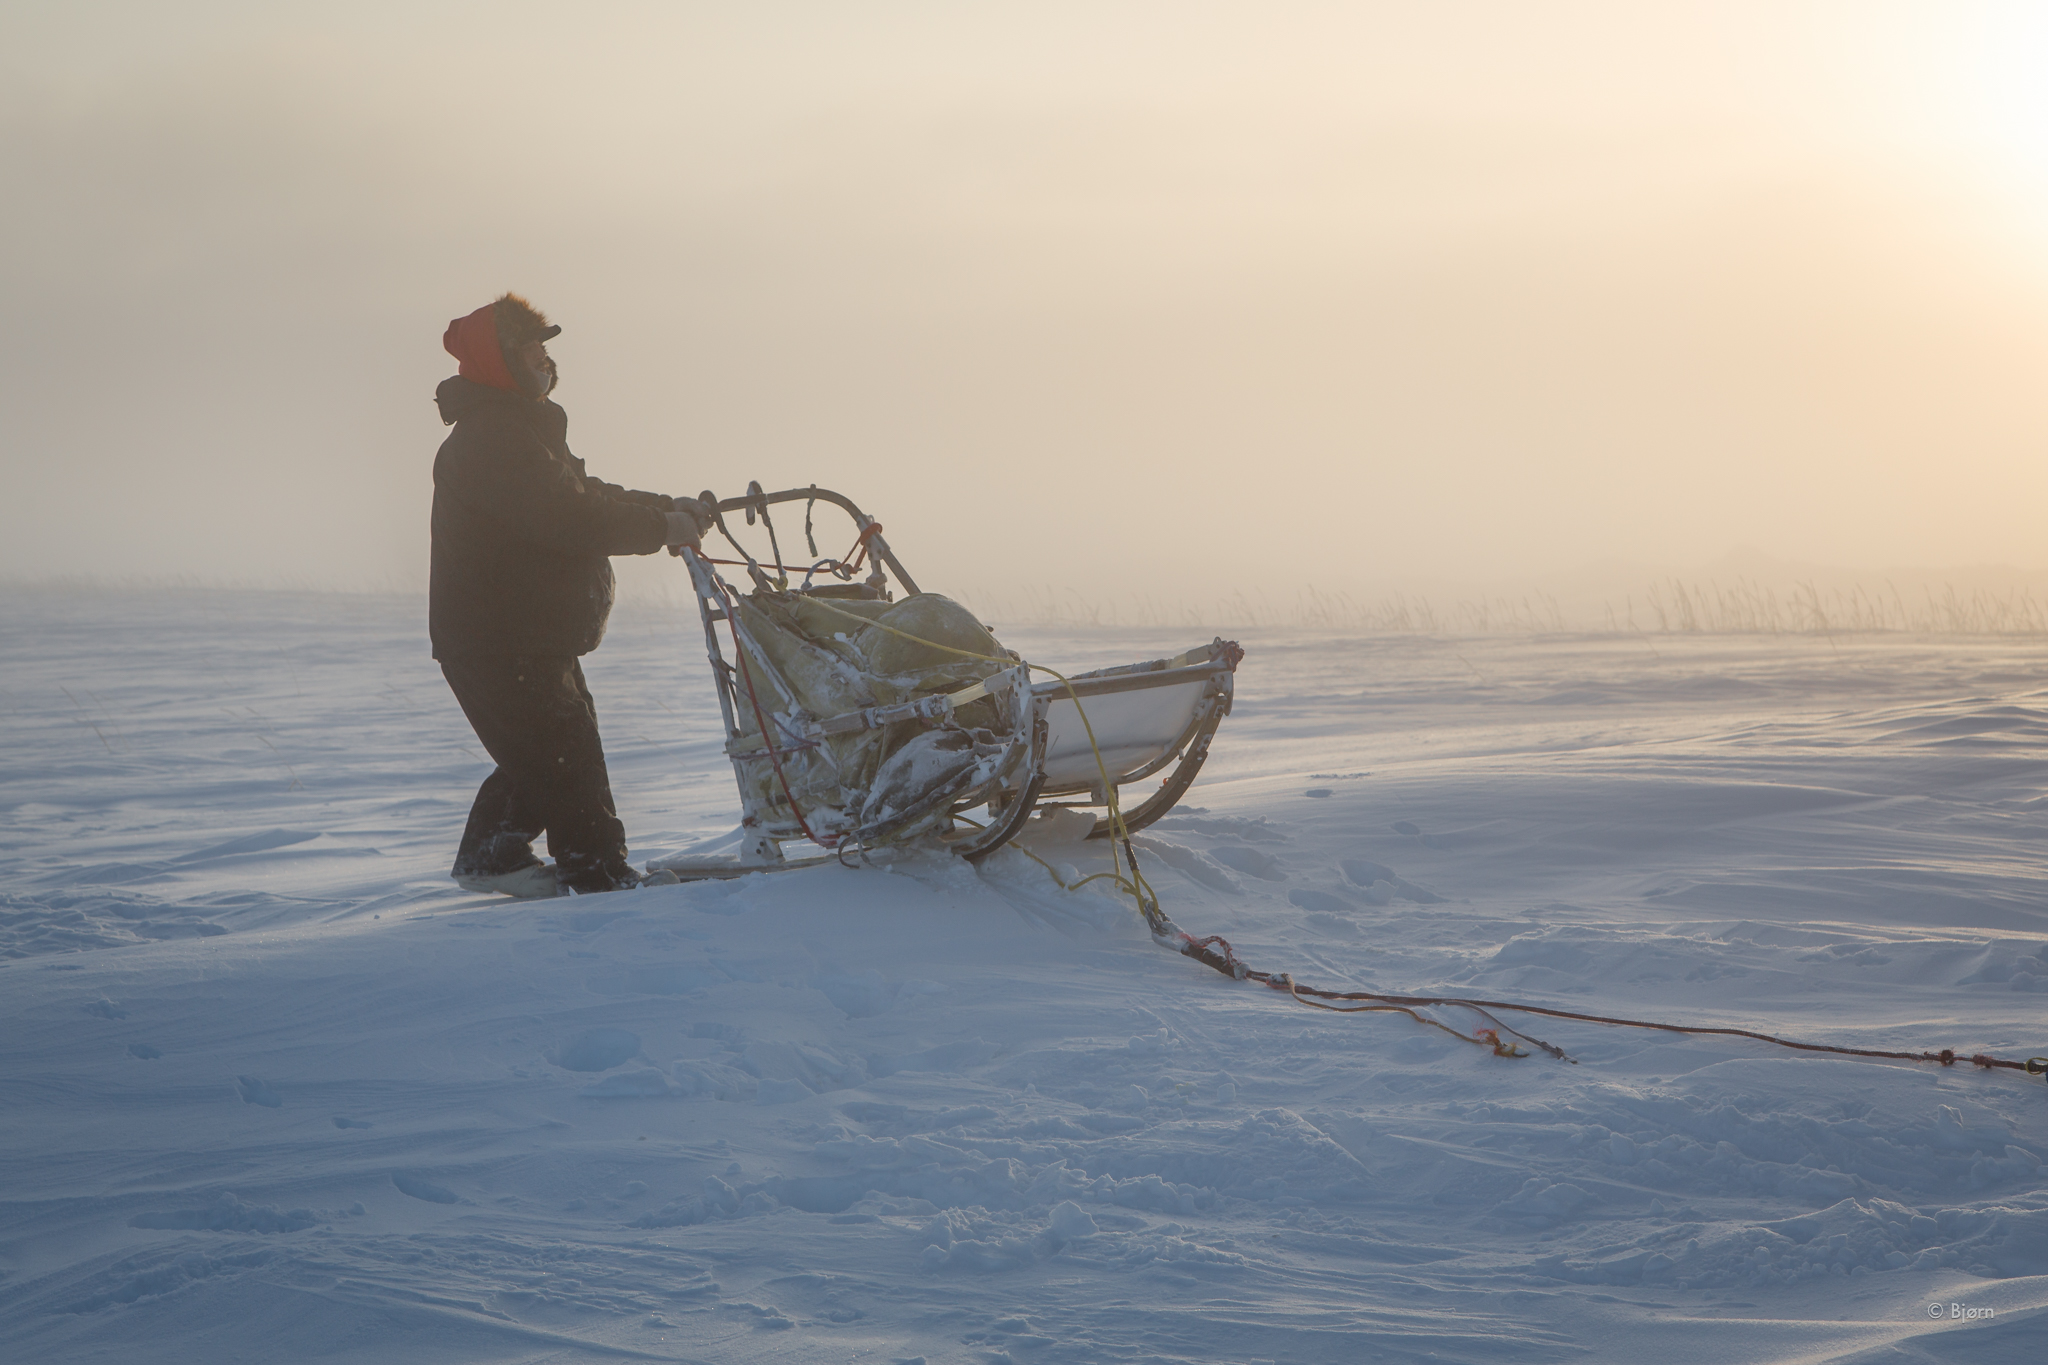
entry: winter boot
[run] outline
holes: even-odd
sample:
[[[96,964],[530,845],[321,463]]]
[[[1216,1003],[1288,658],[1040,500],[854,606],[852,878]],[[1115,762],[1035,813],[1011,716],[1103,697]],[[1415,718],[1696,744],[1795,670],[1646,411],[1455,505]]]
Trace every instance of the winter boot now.
[[[554,867],[535,858],[523,866],[501,872],[452,872],[450,877],[466,890],[483,894],[502,893],[518,899],[550,898],[563,894]]]
[[[513,872],[474,872],[466,876],[460,872],[450,872],[458,887],[485,895],[500,892],[517,900],[540,900],[561,894],[561,884],[555,880],[555,869],[536,858],[528,868],[519,868]]]
[[[571,895],[588,895],[651,886],[675,884],[681,880],[674,872],[666,870],[642,874],[623,862],[574,867],[561,873],[562,890]]]
[[[464,848],[460,849],[450,875],[464,889],[484,894],[501,893],[522,899],[545,898],[560,894],[554,867],[542,861],[533,851],[530,834],[502,830],[471,843],[466,836]]]

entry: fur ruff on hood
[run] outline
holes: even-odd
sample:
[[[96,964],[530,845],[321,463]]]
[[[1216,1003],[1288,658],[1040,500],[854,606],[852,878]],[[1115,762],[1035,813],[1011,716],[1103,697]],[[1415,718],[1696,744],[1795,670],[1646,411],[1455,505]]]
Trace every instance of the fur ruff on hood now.
[[[546,315],[520,296],[508,292],[496,300],[492,306],[497,337],[501,349],[508,354],[535,340],[547,341],[560,332],[560,327],[549,324]]]

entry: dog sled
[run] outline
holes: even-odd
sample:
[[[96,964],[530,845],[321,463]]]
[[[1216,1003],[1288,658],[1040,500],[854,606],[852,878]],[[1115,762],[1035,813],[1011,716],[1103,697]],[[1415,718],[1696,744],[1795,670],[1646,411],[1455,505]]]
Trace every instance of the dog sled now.
[[[816,486],[765,493],[756,482],[742,498],[703,498],[719,516],[703,550],[682,552],[696,595],[742,811],[737,855],[673,857],[650,865],[692,880],[806,865],[919,837],[977,862],[1017,836],[1037,812],[1076,809],[1096,814],[1091,838],[1144,828],[1173,808],[1199,774],[1220,721],[1229,713],[1240,646],[1219,638],[1176,655],[1066,676],[1028,664],[956,602],[920,589],[883,536],[882,526],[843,495]],[[814,517],[820,504],[843,511],[853,522],[854,544],[840,557],[820,556]],[[803,503],[803,562],[786,562],[772,509]],[[783,846],[799,842],[816,851],[791,858]],[[740,513],[753,531],[737,533],[730,520]]]

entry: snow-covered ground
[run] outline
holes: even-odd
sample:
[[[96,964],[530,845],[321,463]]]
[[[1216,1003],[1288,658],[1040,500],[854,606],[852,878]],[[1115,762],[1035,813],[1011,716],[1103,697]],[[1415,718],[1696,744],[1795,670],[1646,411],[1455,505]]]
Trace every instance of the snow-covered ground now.
[[[1014,851],[977,870],[937,855],[525,906],[462,894],[442,875],[483,762],[426,649],[418,600],[316,595],[31,590],[0,608],[0,1359],[11,1361],[1524,1361],[2037,1361],[2048,1333],[2048,1087],[2020,1075],[1794,1054],[1765,1046],[1510,1016],[1579,1060],[1504,1060],[1398,1016],[1320,1014],[1152,947],[1127,904],[1058,888]],[[1885,1048],[2048,1053],[2048,652],[2029,642],[1876,638],[1315,638],[1252,630],[1233,715],[1187,805],[1144,840],[1154,881],[1184,928],[1229,936],[1247,961],[1318,985],[1457,992]],[[642,608],[589,661],[623,813],[642,861],[729,830],[735,807],[693,619]],[[1127,661],[1199,644],[1208,632],[1002,630],[1006,643],[1055,666]],[[1098,849],[1049,844],[1048,860],[1100,866]]]

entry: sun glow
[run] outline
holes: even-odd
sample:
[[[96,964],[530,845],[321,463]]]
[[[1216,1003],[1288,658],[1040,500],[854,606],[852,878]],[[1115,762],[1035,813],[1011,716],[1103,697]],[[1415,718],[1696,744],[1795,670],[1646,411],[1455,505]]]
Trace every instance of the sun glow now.
[[[2048,3],[1989,0],[1477,0],[1238,6],[1223,0],[1047,0],[1029,7],[769,0],[743,6],[603,5],[569,23],[531,0],[475,9],[369,0],[337,10],[196,0],[188,6],[0,5],[1,308],[12,448],[32,452],[0,514],[0,575],[127,572],[416,584],[426,561],[419,503],[444,321],[508,286],[532,294],[569,326],[558,354],[580,444],[608,479],[660,488],[838,481],[882,507],[960,582],[1008,577],[966,504],[1064,527],[1066,581],[1207,594],[1248,571],[1174,554],[1179,527],[1227,525],[1275,543],[1315,520],[1348,579],[1507,578],[1594,560],[1699,566],[1748,545],[1782,560],[1871,567],[2000,561],[2048,570],[2032,509],[2048,494],[2039,380],[2048,360]],[[546,91],[546,113],[505,136],[444,62],[457,49],[498,86]],[[346,371],[364,396],[332,421],[302,422]],[[40,509],[90,502],[104,531],[89,539]],[[137,339],[176,334],[193,364],[169,370]],[[322,507],[311,528],[276,507]]]
[[[1896,52],[1887,75],[1892,88],[1891,133],[1955,173],[1959,173],[2020,214],[2029,255],[2048,266],[2048,6],[2028,3],[1932,7],[1912,39],[1911,51]]]
[[[1978,32],[1963,94],[1978,134],[2011,171],[2029,197],[2048,199],[2048,6],[2026,5],[2003,9],[2000,23],[1984,25]]]

